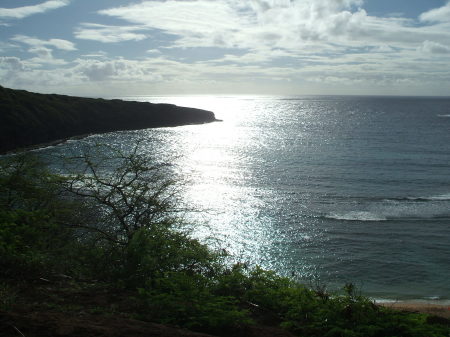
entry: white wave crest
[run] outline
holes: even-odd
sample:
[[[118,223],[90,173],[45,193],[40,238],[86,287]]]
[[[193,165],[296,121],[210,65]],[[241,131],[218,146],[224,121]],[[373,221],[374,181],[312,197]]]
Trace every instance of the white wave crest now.
[[[388,219],[387,218],[381,215],[366,211],[349,211],[351,212],[343,213],[332,213],[326,216],[327,218],[339,220],[356,221],[385,221]]]
[[[405,200],[412,201],[450,201],[450,193],[446,193],[448,194],[443,194],[439,195],[422,197],[409,197],[405,198]]]
[[[448,194],[444,194],[430,197],[430,200],[437,201],[443,201],[450,200],[450,193],[446,193]]]

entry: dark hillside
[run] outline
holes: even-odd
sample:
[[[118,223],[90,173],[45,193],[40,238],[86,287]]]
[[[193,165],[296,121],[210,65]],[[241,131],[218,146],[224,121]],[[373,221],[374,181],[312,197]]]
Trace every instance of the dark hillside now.
[[[74,97],[54,94],[50,95],[33,93],[21,90],[6,89],[0,86],[0,153],[15,149],[85,134],[125,130],[204,123],[215,121],[215,117],[212,112],[198,109],[180,107],[168,104],[160,104]]]

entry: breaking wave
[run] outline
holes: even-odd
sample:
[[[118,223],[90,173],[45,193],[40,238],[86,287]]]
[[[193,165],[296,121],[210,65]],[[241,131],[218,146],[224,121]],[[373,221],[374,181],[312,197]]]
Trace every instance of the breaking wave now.
[[[334,209],[327,212],[322,213],[324,218],[330,219],[350,221],[381,221],[398,220],[398,219],[410,221],[423,220],[439,220],[450,219],[450,193],[424,197],[413,197],[385,198],[351,199],[339,210]],[[339,207],[337,204],[333,207]]]
[[[349,211],[351,212],[343,213],[332,213],[324,217],[331,219],[341,220],[352,221],[384,221],[389,220],[385,217],[371,212],[363,211]]]
[[[390,198],[384,200],[391,201],[416,201],[420,202],[433,201],[450,201],[450,193],[445,194],[439,195],[424,197],[415,197],[395,198]]]

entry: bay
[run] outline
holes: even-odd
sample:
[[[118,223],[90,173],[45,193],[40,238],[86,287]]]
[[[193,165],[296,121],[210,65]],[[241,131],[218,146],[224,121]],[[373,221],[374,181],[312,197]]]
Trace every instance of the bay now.
[[[141,151],[172,163],[178,178],[185,182],[182,199],[195,211],[185,214],[195,236],[234,255],[236,259],[259,265],[311,284],[325,284],[331,289],[336,289],[348,282],[354,282],[363,293],[376,298],[434,300],[447,303],[450,299],[450,172],[450,98],[306,96],[293,97],[267,96],[187,96],[169,97],[135,96],[121,99],[175,104],[211,110],[224,121],[210,124],[109,133],[72,141],[40,151],[44,153],[67,153],[98,142],[106,143],[126,149],[140,143]]]

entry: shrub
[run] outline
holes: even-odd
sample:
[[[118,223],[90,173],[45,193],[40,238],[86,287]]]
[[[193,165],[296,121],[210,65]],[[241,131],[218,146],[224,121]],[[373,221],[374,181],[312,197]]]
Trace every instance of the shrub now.
[[[195,274],[177,271],[179,272],[167,272],[158,276],[149,284],[144,288],[139,289],[140,298],[146,303],[145,310],[152,318],[164,323],[169,323],[200,330],[212,332],[225,329],[235,328],[245,323],[250,322],[245,310],[239,308],[237,299],[231,296],[220,296],[214,293],[212,285],[213,280],[201,274]]]
[[[12,276],[24,278],[33,278],[46,273],[55,266],[56,261],[55,256],[59,256],[70,233],[66,228],[58,223],[58,219],[64,218],[69,210],[63,207],[58,197],[59,177],[49,173],[45,166],[33,156],[18,155],[20,156],[2,158],[0,162],[0,188],[2,192],[0,196],[0,264],[3,276]]]

